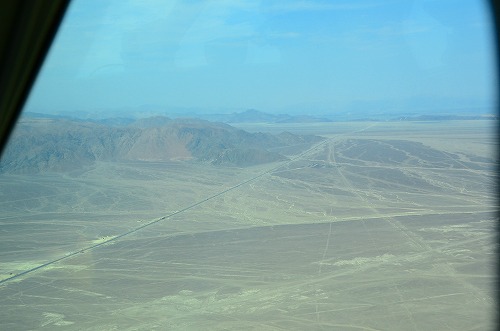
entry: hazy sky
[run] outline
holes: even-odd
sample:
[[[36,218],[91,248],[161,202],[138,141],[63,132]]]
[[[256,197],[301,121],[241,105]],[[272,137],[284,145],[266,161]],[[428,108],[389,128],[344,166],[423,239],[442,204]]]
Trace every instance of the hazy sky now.
[[[486,109],[495,102],[493,48],[491,37],[491,24],[485,3],[475,0],[396,1],[380,0],[298,0],[282,1],[190,0],[182,1],[150,0],[79,0],[73,2],[27,107],[31,111],[55,112],[66,111],[92,111],[98,109],[141,108],[195,109],[199,111],[230,112],[252,108],[268,112],[332,113],[350,111],[382,111],[403,112],[417,110],[440,111],[460,111],[476,108]]]

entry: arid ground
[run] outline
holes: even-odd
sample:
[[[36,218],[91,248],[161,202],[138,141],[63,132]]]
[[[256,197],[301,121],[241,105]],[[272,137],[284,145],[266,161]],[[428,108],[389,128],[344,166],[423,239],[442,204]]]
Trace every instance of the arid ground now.
[[[372,122],[291,124],[259,126],[250,124],[240,125],[245,130],[318,134],[328,138],[297,156],[292,149],[279,151],[290,156],[291,160],[243,168],[208,165],[189,161],[153,162],[99,162],[88,168],[72,172],[29,175],[0,174],[0,329],[8,330],[362,330],[492,330],[497,307],[494,301],[495,270],[496,178],[496,122],[479,120],[439,122]]]

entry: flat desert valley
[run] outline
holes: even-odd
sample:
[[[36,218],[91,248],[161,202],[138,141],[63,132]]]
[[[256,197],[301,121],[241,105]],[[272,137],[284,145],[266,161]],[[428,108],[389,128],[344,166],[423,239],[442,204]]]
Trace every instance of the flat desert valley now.
[[[283,149],[289,160],[246,167],[217,166],[187,161],[151,162],[98,162],[81,170],[24,175],[0,174],[0,330],[380,330],[494,330],[496,317],[496,195],[496,120],[428,122],[372,122],[238,125],[247,131],[288,132],[320,135],[327,138],[297,155]]]

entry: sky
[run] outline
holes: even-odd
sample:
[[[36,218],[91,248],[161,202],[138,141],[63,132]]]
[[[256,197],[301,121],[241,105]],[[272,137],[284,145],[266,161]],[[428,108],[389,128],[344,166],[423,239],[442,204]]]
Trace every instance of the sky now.
[[[497,96],[491,21],[486,4],[478,0],[337,0],[292,0],[286,1],[258,0],[75,0],[71,5],[25,109],[29,111],[48,113],[78,112],[82,113],[111,112],[122,114],[139,110],[152,113],[158,110],[174,112],[228,113],[252,109],[273,113],[330,114],[350,112],[359,113],[437,113],[492,112]]]

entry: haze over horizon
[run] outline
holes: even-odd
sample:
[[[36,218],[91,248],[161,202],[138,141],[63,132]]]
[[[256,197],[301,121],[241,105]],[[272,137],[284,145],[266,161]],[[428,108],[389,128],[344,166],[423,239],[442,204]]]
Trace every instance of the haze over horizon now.
[[[61,30],[26,107],[27,111],[50,113],[110,111],[118,110],[123,116],[127,109],[150,108],[207,113],[229,113],[252,109],[275,114],[281,113],[319,115],[352,112],[358,113],[457,112],[491,113],[496,103],[494,49],[491,33],[491,22],[485,3],[480,1],[463,1],[459,7],[454,1],[359,1],[355,3],[348,1],[228,1],[151,1],[147,3],[128,1],[73,1]]]
[[[43,70],[0,158],[0,323],[2,330],[344,330],[499,330],[497,297],[498,153],[497,81],[490,22],[484,2],[465,0],[74,0]],[[27,18],[27,32],[33,33],[35,20]]]

